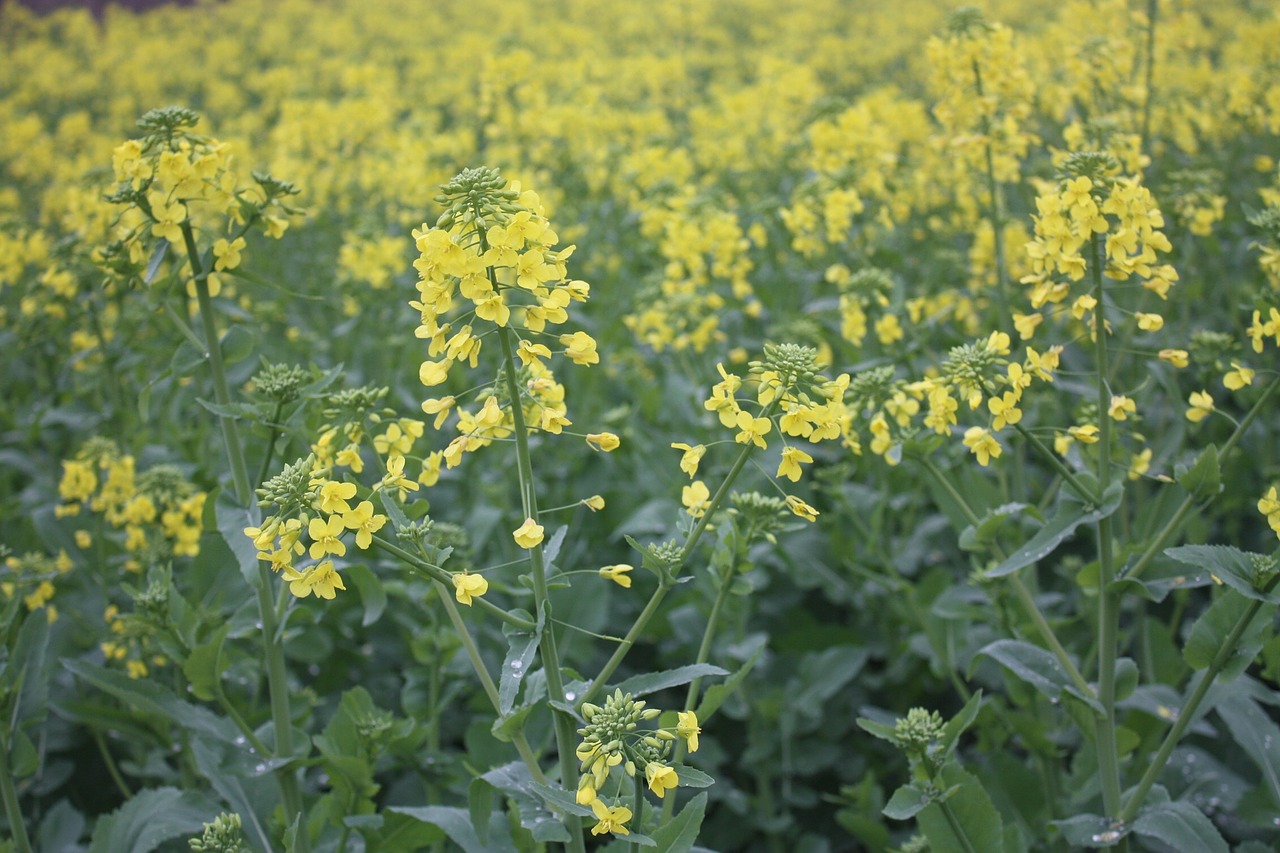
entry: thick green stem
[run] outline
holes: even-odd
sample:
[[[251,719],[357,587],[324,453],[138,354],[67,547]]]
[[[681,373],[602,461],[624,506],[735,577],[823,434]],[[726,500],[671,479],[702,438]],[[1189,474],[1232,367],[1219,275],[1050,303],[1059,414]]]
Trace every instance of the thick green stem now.
[[[10,740],[6,737],[0,737],[0,796],[3,800],[5,811],[18,853],[32,853],[32,847],[25,826],[25,820],[21,810],[12,772],[9,765]]]
[[[1116,815],[1121,807],[1121,785],[1115,723],[1116,665],[1118,649],[1119,597],[1114,588],[1115,570],[1113,547],[1112,518],[1106,517],[1098,521],[1099,593],[1098,630],[1099,664],[1098,697],[1104,711],[1096,720],[1096,742],[1105,812],[1110,816]],[[1109,415],[1110,395],[1108,382],[1109,364],[1106,319],[1106,307],[1102,268],[1105,258],[1100,240],[1096,234],[1091,236],[1090,266],[1095,300],[1093,323],[1099,436],[1099,457],[1097,475],[1099,494],[1106,494],[1111,481],[1111,419]]]
[[[960,843],[963,850],[967,853],[978,853],[969,839],[962,825],[951,808],[948,802],[944,801],[938,804],[950,828]]]
[[[269,427],[269,437],[265,454],[259,469],[255,484],[260,486],[265,480],[273,457],[276,443],[281,431],[277,426],[284,409],[284,402],[277,402]]]
[[[647,604],[613,654],[579,700],[584,703],[599,692],[621,663],[656,612],[671,587],[668,583],[660,583],[651,596]],[[726,498],[733,484],[749,459],[754,445],[748,442],[743,448],[711,500],[704,513],[687,537],[681,551],[681,565],[691,555],[712,517]],[[770,417],[777,407],[776,400],[769,405],[761,416]]]
[[[262,642],[275,737],[275,753],[278,758],[293,758],[292,717],[290,710],[283,642],[277,635],[276,613],[271,598],[272,578],[265,563],[259,562],[259,576],[255,591],[262,630]],[[208,271],[204,269],[190,224],[185,220],[181,226],[198,302],[203,334],[203,345],[211,370],[216,400],[220,406],[230,406],[231,400],[207,279]],[[252,498],[252,489],[235,418],[220,414],[219,419],[227,455],[230,462],[237,505],[248,506]],[[303,816],[303,802],[295,770],[290,763],[276,771],[287,824],[291,825]],[[307,833],[303,827],[297,834],[296,849],[299,853],[308,853],[310,847]]]
[[[523,401],[517,379],[517,367],[512,340],[513,334],[507,326],[498,327],[498,336],[502,349],[507,391],[513,422],[513,434],[516,450],[522,507],[526,518],[538,524],[538,505],[529,447],[529,439],[523,413]],[[546,570],[542,544],[538,543],[529,551],[536,617],[543,625],[539,641],[539,650],[546,679],[549,698],[558,704],[565,701],[565,694],[546,578]],[[565,713],[555,709],[553,719],[560,772],[560,783],[566,789],[572,791],[577,788],[578,770],[574,747],[575,733],[572,719]],[[576,851],[585,851],[582,830],[571,828],[569,848]],[[496,276],[491,266],[488,271],[493,285],[497,288]]]
[[[1085,487],[1074,474],[1051,449],[1046,446],[1041,440],[1019,423],[1012,425],[1040,455],[1043,459],[1049,463],[1080,498],[1096,506],[1102,504],[1102,498]]]
[[[1151,788],[1155,783],[1185,731],[1195,717],[1195,713],[1216,678],[1235,653],[1240,640],[1264,602],[1256,599],[1250,601],[1249,607],[1241,617],[1206,669],[1201,674],[1200,678],[1178,712],[1177,718],[1119,816],[1120,821],[1126,823],[1135,818]],[[1271,590],[1276,584],[1274,578],[1266,589]]]

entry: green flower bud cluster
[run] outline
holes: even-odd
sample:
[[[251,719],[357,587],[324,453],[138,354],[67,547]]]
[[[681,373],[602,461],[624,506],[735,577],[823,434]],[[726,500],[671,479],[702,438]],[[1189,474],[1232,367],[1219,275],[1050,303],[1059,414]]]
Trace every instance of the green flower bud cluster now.
[[[198,839],[191,839],[188,844],[193,853],[250,853],[250,849],[243,835],[241,817],[236,813],[224,813],[217,816],[213,822],[204,824],[202,836]]]
[[[195,487],[176,466],[169,464],[158,464],[137,476],[135,486],[136,493],[147,497],[158,507],[168,507],[176,505],[189,497],[197,491]]]
[[[282,405],[295,401],[299,396],[309,377],[306,371],[301,366],[280,364],[268,364],[252,378],[255,393],[273,402]]]
[[[1111,153],[1099,151],[1080,151],[1068,155],[1059,170],[1059,180],[1064,182],[1074,178],[1087,177],[1092,181],[1095,195],[1099,197],[1109,189],[1120,169],[1120,163]]]
[[[1269,206],[1261,210],[1250,213],[1247,217],[1248,222],[1262,231],[1271,243],[1280,243],[1280,206]]]
[[[313,453],[283,468],[280,473],[266,480],[261,488],[256,490],[259,497],[259,506],[265,508],[276,505],[288,511],[297,508],[310,507],[318,495],[318,487],[314,484],[316,457]]]
[[[395,416],[395,411],[384,406],[383,402],[389,393],[388,387],[363,386],[356,388],[339,390],[327,394],[323,401],[322,415],[327,419],[347,422],[358,421],[368,418],[377,422],[384,416]],[[329,427],[325,425],[321,431]]]
[[[150,134],[172,135],[175,131],[194,127],[199,121],[199,114],[190,108],[178,106],[170,106],[150,110],[137,120],[137,126]]]
[[[523,209],[516,201],[520,195],[515,191],[506,189],[507,182],[496,169],[488,167],[466,168],[440,188],[441,192],[435,197],[435,201],[446,208],[435,224],[437,228],[448,229],[458,224],[468,225],[473,224],[483,229],[502,223],[511,215]]]
[[[848,281],[841,288],[842,292],[846,292],[874,300],[883,305],[894,289],[894,282],[890,274],[885,270],[875,267],[867,267],[852,273]]]
[[[256,171],[251,173],[254,180],[262,190],[268,202],[276,199],[298,194],[301,190],[291,182],[275,178],[268,174]],[[290,213],[301,212],[292,208],[284,207],[286,211]]]
[[[661,711],[657,709],[647,709],[645,700],[634,700],[630,694],[624,694],[617,688],[614,693],[606,698],[603,707],[590,703],[584,703],[581,710],[587,725],[577,731],[583,738],[585,743],[611,744],[622,739],[623,735],[636,729],[640,721],[652,719],[660,715]]]
[[[684,561],[684,550],[682,544],[673,539],[662,543],[651,543],[645,546],[644,553],[644,563],[646,567],[658,572],[664,577],[673,578],[679,571]]]
[[[992,26],[985,20],[982,10],[976,6],[963,6],[955,9],[949,14],[946,25],[946,32],[951,36],[966,38],[978,36],[990,30]]]
[[[1260,591],[1267,591],[1278,573],[1280,573],[1280,564],[1274,556],[1253,553],[1249,554],[1252,571],[1251,581],[1254,588]]]
[[[783,528],[792,514],[785,501],[775,496],[768,496],[753,492],[735,492],[730,495],[731,507],[729,511],[740,519],[739,529],[746,532],[746,544],[748,548],[755,539],[762,539],[776,544],[776,533]]]
[[[596,791],[602,786],[612,767],[622,764],[627,775],[635,775],[637,758],[641,767],[666,756],[671,744],[653,735],[636,733],[640,722],[654,719],[662,713],[660,709],[646,707],[646,702],[616,690],[606,698],[603,706],[585,702],[580,710],[587,724],[577,731],[583,740],[576,750],[584,775],[583,784],[591,784]]]
[[[766,343],[763,347],[763,360],[749,362],[750,374],[757,375],[770,371],[776,374],[784,385],[793,387],[798,386],[805,390],[816,387],[826,381],[817,370],[818,349],[793,343],[771,344]]]
[[[891,399],[901,383],[894,378],[894,368],[890,365],[862,370],[851,379],[846,395],[846,402],[853,411],[861,412],[881,409],[886,402]]]
[[[428,517],[396,527],[396,537],[402,541],[417,544],[425,542],[434,525],[433,521]]]
[[[943,735],[945,724],[940,714],[935,711],[931,712],[919,707],[908,710],[907,716],[896,721],[894,733],[895,742],[906,752],[922,754]]]
[[[991,346],[989,340],[984,339],[975,343],[961,345],[952,348],[941,366],[943,376],[954,386],[968,393],[975,391],[986,393],[997,384],[998,380],[1004,377],[1007,359]]]

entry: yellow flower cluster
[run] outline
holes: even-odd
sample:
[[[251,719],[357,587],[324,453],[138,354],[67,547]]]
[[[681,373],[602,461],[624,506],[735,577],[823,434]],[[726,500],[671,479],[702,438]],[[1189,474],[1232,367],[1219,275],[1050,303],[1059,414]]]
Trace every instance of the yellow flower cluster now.
[[[73,459],[63,461],[59,490],[62,503],[55,511],[59,517],[76,516],[84,509],[101,514],[108,524],[124,531],[124,548],[136,556],[156,555],[196,556],[199,552],[205,494],[199,491],[174,468],[160,464],[138,475],[134,457],[123,453],[110,441],[95,439],[87,443]],[[125,565],[132,570],[141,570],[141,565],[131,560]]]
[[[54,581],[71,570],[74,564],[64,550],[55,557],[43,553],[33,552],[20,555],[8,554],[0,565],[0,607],[20,596],[23,606],[29,613],[44,608],[48,622],[53,623],[59,616],[57,608],[51,601],[56,592]]]

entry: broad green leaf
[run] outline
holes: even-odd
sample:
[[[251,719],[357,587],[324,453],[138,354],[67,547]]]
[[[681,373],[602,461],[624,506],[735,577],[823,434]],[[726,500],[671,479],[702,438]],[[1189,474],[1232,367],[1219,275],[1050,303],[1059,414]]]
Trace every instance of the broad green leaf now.
[[[260,508],[254,502],[247,508],[238,505],[230,491],[219,491],[216,501],[216,515],[218,530],[229,548],[235,556],[242,575],[250,588],[256,589],[261,581],[259,567],[258,552],[252,541],[244,532],[245,528],[258,527],[262,524],[262,516]]]
[[[229,328],[220,341],[220,346],[224,364],[230,365],[245,359],[252,353],[254,346],[254,334],[244,325],[234,325]]]
[[[509,715],[514,707],[522,683],[529,671],[537,651],[541,636],[543,620],[538,620],[533,631],[525,631],[508,623],[504,623],[502,629],[507,638],[508,648],[502,667],[500,676],[499,693],[500,714],[504,716]]]
[[[196,737],[191,742],[192,754],[202,777],[241,818],[244,834],[259,851],[271,851],[273,847],[266,825],[269,812],[279,793],[274,780],[269,777],[246,773],[242,761],[247,757],[247,746],[229,745]]]
[[[1226,643],[1230,634],[1250,608],[1250,601],[1233,590],[1228,590],[1218,597],[1194,624],[1184,650],[1184,659],[1188,665],[1197,670],[1206,669]],[[1260,607],[1241,637],[1236,649],[1223,668],[1219,677],[1228,680],[1240,674],[1252,661],[1257,654],[1264,640],[1264,635],[1271,622],[1272,614]]]
[[[252,403],[235,402],[223,404],[201,398],[196,402],[210,412],[221,417],[226,417],[236,419],[244,418],[250,420],[259,418],[259,408]]]
[[[508,795],[517,808],[521,825],[530,831],[536,841],[568,841],[571,835],[559,816],[550,810],[543,794],[539,791],[527,768],[522,762],[516,761],[493,769],[479,777]]]
[[[1127,830],[1117,829],[1110,819],[1097,815],[1089,814],[1080,814],[1067,819],[1052,821],[1049,825],[1059,831],[1070,848],[1102,849],[1116,846],[1128,834]]]
[[[1191,803],[1184,801],[1173,801],[1149,805],[1139,811],[1132,828],[1135,834],[1155,839],[1173,850],[1203,853],[1229,853],[1228,845],[1210,819]]]
[[[85,817],[66,800],[60,800],[44,815],[36,839],[36,849],[48,853],[65,853],[82,850],[78,842],[85,828]]]
[[[711,786],[715,782],[714,778],[702,771],[682,764],[677,764],[672,767],[676,770],[679,782],[679,787],[704,788]]]
[[[146,267],[143,279],[144,283],[151,284],[154,280],[167,253],[170,244],[167,239],[161,238],[156,245]]]
[[[1100,506],[1095,507],[1082,504],[1069,490],[1064,490],[1055,514],[1034,536],[999,565],[985,573],[986,577],[1002,577],[1041,560],[1051,553],[1083,524],[1096,522],[1113,514],[1119,507],[1123,494],[1123,485],[1117,481],[1109,487]]]
[[[1235,694],[1216,705],[1216,711],[1225,723],[1233,738],[1260,769],[1274,804],[1280,810],[1280,728],[1254,700],[1248,696]]]
[[[856,721],[857,725],[865,731],[880,739],[887,741],[896,745],[898,743],[895,727],[863,717],[859,717]]]
[[[222,675],[219,666],[221,650],[231,626],[231,622],[224,622],[210,639],[194,647],[181,666],[189,682],[194,696],[203,701],[213,701],[215,694],[215,686]]]
[[[363,608],[362,626],[368,626],[379,620],[387,605],[387,596],[382,582],[368,566],[362,563],[343,567],[343,575],[351,580],[360,596]]]
[[[487,844],[488,840],[488,824],[493,810],[494,788],[485,780],[481,778],[474,778],[471,783],[468,790],[468,806],[471,823],[480,842]]]
[[[981,708],[982,691],[978,690],[971,697],[964,706],[945,726],[940,741],[945,753],[949,755],[954,749],[960,737],[976,718]]]
[[[19,630],[11,656],[0,677],[0,684],[8,690],[19,691],[17,707],[13,709],[12,718],[0,723],[7,726],[17,723],[22,728],[42,721],[48,716],[49,668],[51,662],[47,655],[49,640],[49,623],[47,613],[42,609],[26,615]]]
[[[229,720],[215,715],[206,708],[183,701],[156,681],[131,679],[122,673],[107,669],[87,661],[64,659],[63,666],[79,678],[121,700],[135,713],[154,715],[193,732],[201,732],[226,743],[235,740],[237,730]]]
[[[728,675],[728,671],[720,667],[705,663],[703,664],[692,664],[661,672],[641,674],[628,679],[615,687],[625,693],[637,698],[663,689],[686,684],[697,678]]]
[[[722,682],[712,685],[707,689],[695,712],[700,723],[704,723],[713,717],[723,703],[743,682],[757,663],[766,645],[766,639],[762,634],[750,639],[755,640],[753,650],[741,666]]]
[[[1216,445],[1208,445],[1189,468],[1180,464],[1175,467],[1175,480],[1199,501],[1205,501],[1217,496],[1221,491],[1221,469]]]
[[[1056,658],[1048,651],[1026,642],[1011,640],[1001,640],[990,644],[977,652],[974,661],[983,656],[990,657],[1020,679],[1036,689],[1052,701],[1059,701],[1064,690],[1078,698],[1098,713],[1102,713],[1102,707],[1096,697],[1084,693],[1075,686]]]
[[[933,853],[951,853],[955,851],[972,850],[988,853],[1004,853],[1004,831],[1002,819],[980,782],[956,763],[948,763],[942,767],[940,774],[942,782],[950,792],[945,802],[955,820],[958,829],[968,840],[969,846],[964,846],[938,802],[927,805],[916,817],[920,829],[928,839]]]
[[[1242,551],[1233,547],[1216,545],[1192,545],[1166,549],[1165,554],[1180,562],[1209,572],[1217,581],[1230,587],[1248,598],[1274,604],[1280,604],[1280,588],[1265,594],[1255,583],[1255,561],[1271,559],[1262,555]]]
[[[691,799],[676,817],[653,833],[653,839],[659,853],[688,853],[697,839],[705,813],[707,796],[704,792]]]
[[[983,551],[989,548],[1007,522],[1020,516],[1029,511],[1035,511],[1032,505],[1024,503],[1008,503],[989,510],[977,523],[967,526],[959,535],[959,548],[968,551]]]
[[[914,817],[931,802],[931,797],[912,783],[901,787],[896,790],[882,811],[885,816],[895,820],[908,820]]]
[[[490,818],[488,842],[482,842],[471,822],[468,810],[457,807],[430,806],[426,807],[390,807],[386,811],[407,816],[439,828],[466,853],[515,853],[516,849],[503,815],[497,813]]]
[[[89,853],[150,853],[167,840],[183,835],[195,835],[201,832],[203,824],[216,817],[216,806],[206,798],[194,792],[184,792],[171,787],[140,791],[117,810],[99,820],[95,827]]]
[[[557,529],[549,538],[543,548],[543,556],[545,564],[550,572],[550,566],[558,557],[568,531],[568,525],[563,525]]]

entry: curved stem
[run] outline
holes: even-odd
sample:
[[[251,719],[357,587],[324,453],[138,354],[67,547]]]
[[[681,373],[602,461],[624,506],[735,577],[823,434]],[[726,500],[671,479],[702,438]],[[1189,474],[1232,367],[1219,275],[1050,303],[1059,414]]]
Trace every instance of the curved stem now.
[[[24,818],[21,811],[12,772],[9,765],[10,740],[6,735],[0,738],[0,797],[3,801],[6,814],[18,853],[32,853],[31,843],[26,831]]]

